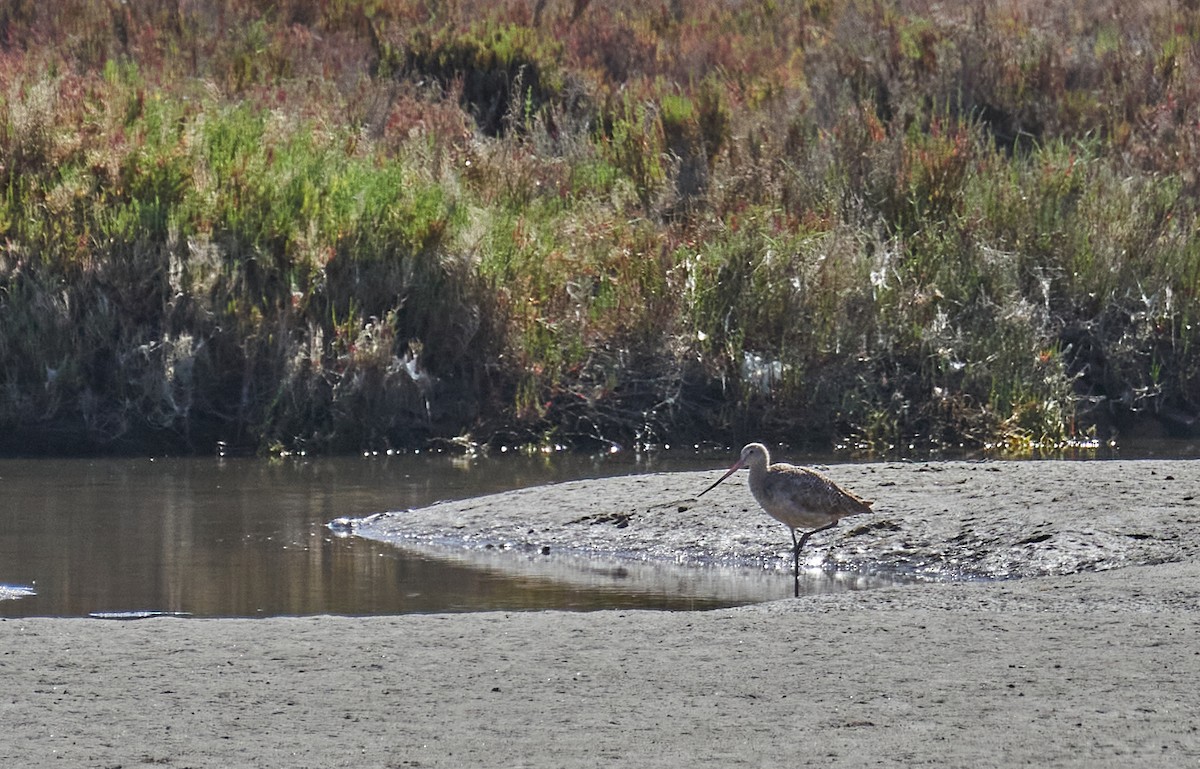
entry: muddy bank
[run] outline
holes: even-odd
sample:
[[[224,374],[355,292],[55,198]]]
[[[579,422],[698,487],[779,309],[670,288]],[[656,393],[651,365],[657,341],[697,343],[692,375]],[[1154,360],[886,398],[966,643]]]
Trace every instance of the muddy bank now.
[[[839,465],[823,469],[838,482],[875,502],[873,514],[844,519],[839,527],[815,536],[806,550],[806,565],[845,572],[910,574],[932,579],[1012,578],[1056,575],[1193,559],[1200,547],[1196,533],[1200,528],[1200,462],[1171,460],[1109,461],[957,462]],[[500,566],[562,556],[787,571],[790,540],[786,528],[766,516],[752,500],[743,471],[697,501],[696,494],[719,475],[714,472],[653,474],[562,483],[382,515],[353,526],[354,534]]]
[[[85,767],[128,765],[319,767],[508,766],[579,769],[602,765],[647,767],[871,766],[1178,767],[1200,761],[1200,656],[1194,648],[1200,622],[1196,462],[1106,462],[842,466],[829,469],[838,480],[877,500],[878,512],[827,533],[810,554],[810,566],[828,562],[847,573],[867,562],[937,574],[1024,576],[1020,579],[953,581],[817,595],[705,612],[541,612],[217,620],[157,618],[131,622],[79,619],[0,620],[0,672],[4,677],[2,764]],[[504,561],[583,554],[652,566],[671,558],[776,577],[786,587],[785,530],[755,510],[740,486],[720,487],[700,506],[692,498],[712,473],[630,477],[541,488],[378,518],[362,533]]]
[[[0,621],[0,671],[6,680],[0,758],[6,765],[110,766],[423,767],[504,766],[580,769],[601,765],[646,767],[903,766],[1180,767],[1200,761],[1200,657],[1195,650],[1200,614],[1200,567],[1191,562],[998,582],[942,583],[801,598],[709,612],[548,612],[217,620],[151,619],[137,622],[37,619]]]

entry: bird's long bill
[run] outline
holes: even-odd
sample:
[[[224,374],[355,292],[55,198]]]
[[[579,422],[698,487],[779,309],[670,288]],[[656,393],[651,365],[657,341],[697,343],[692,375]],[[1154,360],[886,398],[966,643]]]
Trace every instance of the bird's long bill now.
[[[723,476],[697,495],[697,497],[702,496],[706,493],[714,488],[743,466],[741,459],[739,459]]]

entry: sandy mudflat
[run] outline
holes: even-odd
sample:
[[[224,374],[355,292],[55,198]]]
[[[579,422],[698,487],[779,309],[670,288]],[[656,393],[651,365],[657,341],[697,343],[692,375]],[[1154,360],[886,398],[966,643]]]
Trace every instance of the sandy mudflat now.
[[[1005,578],[1052,575],[1200,558],[1200,461],[1140,461],[1090,462],[956,462],[841,465],[823,469],[830,477],[875,502],[873,514],[844,519],[838,528],[816,535],[805,552],[809,566],[834,565],[846,571],[889,569],[936,577]],[[543,550],[600,558],[620,556],[630,562],[671,562],[778,569],[790,576],[790,538],[785,528],[760,511],[746,486],[747,473],[737,474],[699,500],[695,495],[721,474],[720,472],[651,474],[556,484],[423,508],[378,518],[356,529],[362,535],[409,546],[440,548],[460,556],[497,564],[495,549],[508,549],[514,562],[535,560]]]
[[[856,568],[871,559],[920,571],[1021,576],[1001,581],[945,582],[804,597],[711,612],[502,613],[361,618],[327,617],[255,620],[152,619],[139,621],[16,619],[0,622],[0,766],[347,767],[1015,766],[1178,767],[1200,764],[1200,479],[1200,462],[1098,462],[840,466],[829,473],[877,502],[878,511],[824,534],[808,560]],[[546,548],[634,558],[692,557],[701,564],[728,559],[778,566],[786,531],[759,519],[740,483],[694,501],[708,474],[678,474],[570,485],[421,511],[375,523],[397,537],[473,551],[500,542],[515,561]]]

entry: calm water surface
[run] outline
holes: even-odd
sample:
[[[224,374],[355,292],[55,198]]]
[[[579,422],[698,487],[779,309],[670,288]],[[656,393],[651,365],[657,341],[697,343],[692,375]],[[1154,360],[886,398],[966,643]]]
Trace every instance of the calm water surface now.
[[[719,467],[723,461],[692,456],[653,462],[622,457],[549,456],[478,459],[427,455],[304,460],[216,459],[0,460],[0,585],[33,588],[35,595],[0,602],[0,616],[85,616],[93,612],[176,611],[202,616],[261,616],[329,613],[363,614],[494,609],[709,608],[780,596],[679,596],[627,586],[595,588],[513,576],[406,551],[364,539],[335,537],[324,524],[335,518],[407,508],[554,481],[640,472]],[[791,581],[780,578],[778,588],[789,588]]]
[[[683,568],[645,583],[600,574],[592,585],[535,574],[523,575],[409,551],[357,537],[336,537],[326,526],[328,521],[558,481],[646,472],[716,469],[726,465],[733,455],[701,456],[688,452],[663,452],[655,456],[622,454],[593,457],[566,454],[471,459],[435,454],[384,457],[270,460],[199,458],[180,459],[0,460],[0,600],[0,616],[84,616],[98,612],[173,611],[202,616],[265,616],[333,613],[361,615],[443,611],[624,608],[703,609],[787,597],[792,583],[784,574],[741,579]],[[1194,442],[1147,445],[1125,455],[1196,457],[1200,451]],[[868,586],[814,576],[810,592]]]

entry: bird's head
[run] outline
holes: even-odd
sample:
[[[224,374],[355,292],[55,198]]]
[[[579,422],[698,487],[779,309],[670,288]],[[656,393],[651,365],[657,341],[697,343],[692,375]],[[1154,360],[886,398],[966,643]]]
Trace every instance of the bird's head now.
[[[714,488],[735,472],[743,467],[756,465],[762,463],[765,467],[769,462],[769,454],[767,449],[762,443],[750,443],[743,447],[737,461],[727,470],[725,474],[697,496],[701,496]]]

